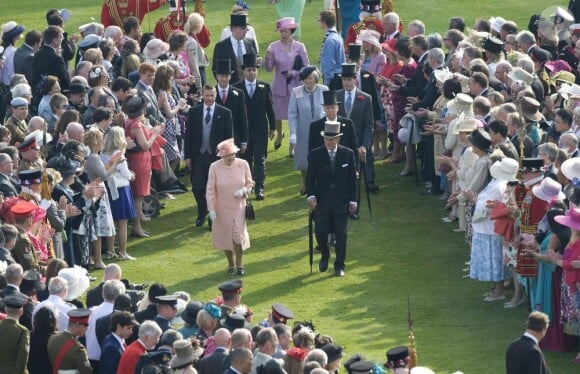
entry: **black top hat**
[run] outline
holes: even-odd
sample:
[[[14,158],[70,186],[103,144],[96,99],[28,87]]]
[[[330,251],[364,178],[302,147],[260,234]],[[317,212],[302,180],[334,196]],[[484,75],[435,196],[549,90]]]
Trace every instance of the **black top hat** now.
[[[483,40],[481,44],[483,49],[492,53],[499,54],[503,51],[504,45],[504,44],[501,40],[494,37],[488,37]]]
[[[364,374],[362,373],[367,374],[371,372],[373,368],[374,364],[369,361],[361,360],[353,363],[349,366],[348,373],[351,374],[357,374],[359,373]]]
[[[473,146],[483,151],[490,153],[493,151],[492,146],[491,139],[488,133],[484,130],[480,129],[476,129],[467,137]]]
[[[243,59],[242,68],[247,68],[251,67],[254,68],[258,68],[259,66],[257,62],[257,54],[253,53],[247,53],[243,55]]]
[[[245,14],[231,14],[230,17],[230,26],[235,26],[244,27],[248,25],[247,20],[247,15]]]
[[[299,75],[299,79],[303,81],[315,71],[317,70],[317,67],[313,65],[309,65],[305,67],[304,67],[300,73]]]
[[[323,96],[323,101],[322,105],[326,106],[327,105],[337,105],[341,103],[337,100],[337,95],[335,90],[330,90],[322,92]]]
[[[356,77],[357,73],[356,72],[356,64],[354,63],[344,63],[340,66],[342,67],[342,72],[341,74],[343,78],[349,78]],[[349,57],[350,59],[350,54]]]
[[[348,44],[348,56],[351,61],[358,61],[361,57],[362,44],[353,43],[349,43],[351,44]]]
[[[232,74],[233,72],[232,68],[231,67],[231,60],[227,59],[217,59],[219,60],[215,60],[215,68],[214,73],[217,74]]]

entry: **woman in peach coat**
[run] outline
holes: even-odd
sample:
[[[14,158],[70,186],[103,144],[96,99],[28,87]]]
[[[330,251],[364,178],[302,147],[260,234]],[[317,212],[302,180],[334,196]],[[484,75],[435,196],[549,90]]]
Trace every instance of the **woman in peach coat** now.
[[[245,275],[242,259],[243,251],[250,247],[250,242],[246,224],[245,213],[246,199],[252,190],[253,182],[249,165],[245,160],[236,158],[236,154],[239,150],[235,145],[233,139],[228,139],[218,144],[218,156],[222,158],[210,166],[206,193],[206,197],[210,218],[212,222],[212,237],[214,246],[218,249],[224,250],[228,263],[228,274]],[[234,251],[235,253],[235,268],[234,265]]]

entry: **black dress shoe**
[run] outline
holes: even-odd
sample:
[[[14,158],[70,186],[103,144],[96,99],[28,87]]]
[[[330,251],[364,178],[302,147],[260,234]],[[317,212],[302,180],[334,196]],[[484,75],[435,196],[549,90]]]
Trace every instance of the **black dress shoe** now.
[[[256,200],[259,200],[260,201],[265,199],[264,191],[261,189],[259,189],[256,193]]]
[[[358,214],[359,213],[351,213],[349,216],[350,219],[355,220],[359,220],[360,218]]]
[[[327,271],[328,267],[328,259],[321,259],[319,263],[319,270],[320,272],[324,272]]]
[[[369,187],[369,191],[373,193],[375,193],[379,191],[379,187],[373,183],[372,183],[367,187]]]
[[[205,215],[201,215],[197,217],[196,222],[196,227],[200,227],[204,225],[205,219]]]
[[[345,275],[345,274],[344,270],[340,269],[342,270],[335,270],[335,271],[334,275],[338,277],[344,277]]]

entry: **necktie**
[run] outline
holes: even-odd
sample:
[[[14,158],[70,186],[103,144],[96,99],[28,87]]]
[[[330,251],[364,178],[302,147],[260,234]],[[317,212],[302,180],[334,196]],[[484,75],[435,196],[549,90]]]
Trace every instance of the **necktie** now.
[[[255,84],[251,83],[249,85],[249,94],[252,99],[254,92],[254,85]]]
[[[346,112],[349,113],[351,112],[352,104],[352,94],[353,93],[349,92],[348,93],[345,105],[346,107]]]
[[[330,152],[329,150],[329,155],[331,164],[331,168],[334,169],[335,154],[336,152],[335,150],[331,150]]]
[[[204,121],[205,119],[205,124],[208,125],[210,124],[211,118],[211,110],[208,106],[207,111]]]
[[[227,99],[227,92],[226,90],[222,90],[221,100],[224,105]]]
[[[309,92],[310,103],[311,109],[311,118],[314,119],[315,111],[314,105],[314,101],[313,92]]]
[[[241,41],[238,41],[237,50],[237,57],[239,65],[242,66],[243,64],[243,53]]]

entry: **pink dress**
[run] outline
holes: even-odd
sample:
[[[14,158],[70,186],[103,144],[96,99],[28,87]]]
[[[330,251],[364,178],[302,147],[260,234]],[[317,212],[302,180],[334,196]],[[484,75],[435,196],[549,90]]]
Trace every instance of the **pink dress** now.
[[[150,149],[146,150],[141,150],[134,152],[128,151],[126,154],[128,166],[135,174],[135,179],[131,184],[134,196],[143,197],[150,195],[150,189],[152,162],[152,158]],[[151,131],[146,128],[138,118],[136,119],[130,119],[126,120],[124,125],[125,131],[125,135],[128,137],[135,138],[131,133],[131,129],[141,129],[147,141],[152,135]]]
[[[234,243],[240,245],[243,250],[250,248],[250,240],[246,225],[245,213],[246,197],[238,198],[234,197],[235,192],[246,186],[249,192],[253,184],[251,173],[248,163],[242,159],[236,158],[232,164],[227,166],[223,160],[216,161],[210,166],[206,193],[208,211],[216,211],[216,219],[213,223],[212,230],[212,238],[215,249],[233,251],[234,247]]]

